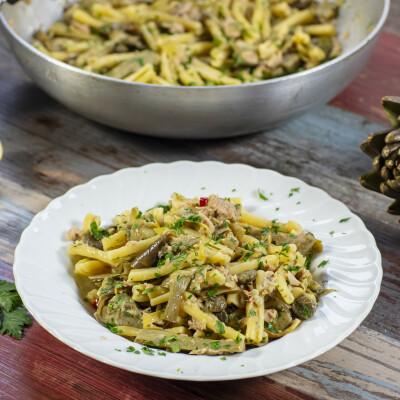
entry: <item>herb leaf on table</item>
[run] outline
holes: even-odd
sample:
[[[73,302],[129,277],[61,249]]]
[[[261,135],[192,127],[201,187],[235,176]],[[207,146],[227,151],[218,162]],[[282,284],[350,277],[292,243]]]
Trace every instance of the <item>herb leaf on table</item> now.
[[[17,339],[22,339],[22,333],[25,325],[32,325],[32,321],[27,312],[17,291],[14,283],[8,282],[0,279],[0,334],[6,333]]]

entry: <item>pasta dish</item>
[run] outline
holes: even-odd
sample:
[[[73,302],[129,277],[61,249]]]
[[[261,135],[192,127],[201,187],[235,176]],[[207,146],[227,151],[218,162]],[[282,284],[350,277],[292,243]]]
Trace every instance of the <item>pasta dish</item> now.
[[[61,20],[52,24],[46,32],[38,31],[34,36],[33,45],[39,50],[56,59],[87,71],[127,81],[163,85],[204,86],[223,85],[232,85],[255,82],[290,74],[314,67],[341,54],[341,46],[337,38],[336,23],[340,0],[187,0],[80,0],[65,9]]]
[[[175,193],[167,205],[159,205],[143,213],[135,207],[116,216],[112,226],[102,229],[100,217],[89,213],[84,219],[82,229],[72,227],[66,235],[71,241],[67,251],[75,262],[74,273],[86,282],[84,298],[95,307],[94,317],[114,333],[148,346],[166,349],[170,351],[212,355],[242,352],[248,347],[264,345],[293,331],[304,321],[312,317],[317,309],[319,297],[327,292],[313,278],[309,268],[313,254],[322,251],[322,243],[294,221],[282,223],[261,218],[242,209],[240,198],[221,198],[215,195],[191,199]]]

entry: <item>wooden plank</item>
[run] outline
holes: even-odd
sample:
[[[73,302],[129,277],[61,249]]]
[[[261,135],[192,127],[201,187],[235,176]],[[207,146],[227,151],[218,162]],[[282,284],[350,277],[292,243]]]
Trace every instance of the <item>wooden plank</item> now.
[[[209,142],[171,142],[122,134],[110,135],[107,129],[87,122],[85,134],[77,141],[72,140],[79,124],[72,113],[63,115],[55,103],[54,108],[49,108],[48,114],[50,118],[57,118],[68,127],[62,135],[50,135],[48,131],[39,129],[33,121],[35,117],[29,113],[21,114],[12,125],[7,123],[6,154],[2,164],[4,168],[0,173],[8,182],[18,179],[35,190],[39,189],[49,197],[58,196],[75,183],[85,181],[96,175],[129,165],[159,160],[153,147],[162,152],[164,161],[179,159],[188,147],[195,155],[194,159],[216,159],[228,162],[241,162],[260,167],[267,167],[288,175],[295,175],[311,184],[322,188],[347,204],[350,208],[364,219],[374,235],[383,254],[385,275],[382,287],[384,291],[376,305],[377,312],[370,314],[365,324],[382,332],[386,331],[395,338],[400,339],[398,321],[390,317],[392,302],[400,301],[400,283],[394,266],[398,257],[396,243],[398,236],[395,217],[388,215],[385,211],[390,201],[382,196],[364,189],[358,183],[358,176],[372,169],[371,160],[360,152],[359,143],[371,132],[383,127],[332,107],[325,107],[316,112],[308,114],[280,128],[261,135],[233,139],[228,142],[221,140]],[[13,206],[12,195],[6,193],[3,202],[10,198],[8,207],[10,215],[4,217],[5,221],[13,221],[8,235],[0,239],[0,248],[4,248],[8,263],[12,261],[12,243],[16,243],[25,221],[31,219],[31,214],[19,215],[24,208]],[[34,149],[39,148],[44,157],[39,158],[31,172],[27,172],[26,163],[19,163],[17,155],[27,146]],[[121,149],[117,158],[109,158],[101,146],[90,147],[92,143],[101,143],[105,149]],[[85,157],[83,149],[90,149],[90,159]],[[33,133],[26,133],[21,127],[25,124]],[[357,163],[347,168],[348,160],[357,160]],[[48,162],[47,156],[50,152],[54,162]],[[53,170],[62,170],[62,174],[55,174]],[[103,163],[105,159],[111,165],[106,167]],[[18,192],[14,186],[10,193]],[[44,203],[48,198],[39,200]],[[386,321],[383,327],[382,320]]]
[[[64,398],[72,399],[93,398],[100,399],[157,399],[162,398],[167,400],[194,399],[230,399],[237,398],[237,390],[250,394],[254,394],[254,399],[261,399],[265,397],[265,390],[269,391],[271,395],[268,399],[308,400],[314,397],[304,395],[284,385],[269,379],[265,379],[256,386],[250,380],[233,383],[198,383],[194,386],[191,382],[169,381],[135,374],[100,363],[74,351],[54,338],[36,323],[31,328],[27,329],[24,339],[20,342],[5,336],[0,345],[2,355],[0,362],[0,388],[14,398]],[[14,368],[17,360],[18,368]],[[31,397],[31,393],[36,394]]]
[[[364,116],[371,120],[387,124],[387,118],[380,104],[380,99],[385,96],[392,95],[399,95],[400,91],[400,36],[384,32],[379,39],[378,43],[374,50],[372,57],[363,71],[350,86],[333,99],[330,104],[337,106]],[[392,9],[395,8],[396,12],[400,15],[398,3],[392,2]],[[397,31],[399,31],[399,20],[394,18],[392,24],[397,24]]]
[[[363,327],[361,327],[338,346],[314,360],[286,371],[271,375],[272,379],[289,386],[298,385],[307,393],[314,395],[319,399],[328,399],[333,400],[337,399],[358,398],[367,400],[388,399],[398,399],[400,395],[400,342],[391,339],[386,336]]]
[[[391,0],[391,5],[389,14],[388,19],[384,27],[384,31],[400,36],[400,23],[399,25],[400,17],[400,0]]]

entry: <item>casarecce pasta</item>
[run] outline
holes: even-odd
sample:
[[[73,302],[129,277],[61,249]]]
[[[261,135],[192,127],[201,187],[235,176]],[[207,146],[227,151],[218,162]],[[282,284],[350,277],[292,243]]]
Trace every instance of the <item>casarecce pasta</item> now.
[[[244,351],[249,346],[262,346],[295,330],[301,322],[313,316],[317,308],[319,296],[327,292],[313,279],[309,266],[313,253],[322,251],[321,243],[294,221],[282,223],[261,218],[242,210],[240,198],[221,198],[215,195],[204,198],[189,199],[175,193],[168,204],[154,207],[143,213],[136,207],[115,216],[113,225],[105,229],[101,227],[100,217],[90,213],[84,218],[82,229],[72,227],[66,236],[71,240],[67,251],[75,263],[75,273],[93,286],[84,293],[86,299],[96,307],[95,318],[113,332],[145,345],[164,348],[173,352],[183,351],[192,354],[226,354]]]
[[[341,54],[341,45],[337,39],[336,22],[340,0],[220,0],[80,0],[65,9],[62,20],[53,23],[47,31],[38,31],[34,36],[33,44],[38,50],[59,60],[88,71],[132,82],[149,83],[161,85],[208,86],[217,85],[232,85],[255,82],[297,72],[314,67]]]

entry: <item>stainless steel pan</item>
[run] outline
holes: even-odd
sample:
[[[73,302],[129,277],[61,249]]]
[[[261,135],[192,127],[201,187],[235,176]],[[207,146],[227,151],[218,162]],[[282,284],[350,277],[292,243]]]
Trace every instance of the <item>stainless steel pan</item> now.
[[[256,83],[233,86],[207,87],[171,87],[127,82],[87,72],[60,62],[41,53],[29,44],[32,34],[40,28],[46,28],[61,16],[65,2],[61,0],[34,0],[29,5],[22,1],[14,5],[4,4],[0,14],[0,26],[8,40],[11,50],[27,74],[47,93],[72,110],[98,122],[125,130],[153,136],[183,138],[206,138],[229,137],[264,130],[297,116],[316,106],[326,103],[347,86],[361,71],[370,56],[389,11],[390,0],[347,0],[341,11],[339,22],[339,31],[344,50],[343,55],[316,68],[292,75]]]

